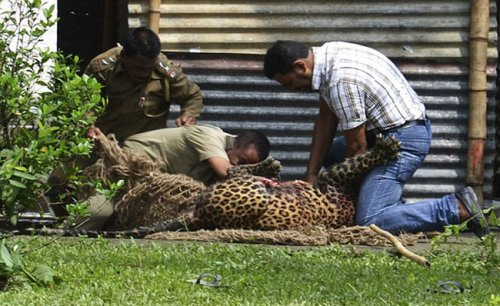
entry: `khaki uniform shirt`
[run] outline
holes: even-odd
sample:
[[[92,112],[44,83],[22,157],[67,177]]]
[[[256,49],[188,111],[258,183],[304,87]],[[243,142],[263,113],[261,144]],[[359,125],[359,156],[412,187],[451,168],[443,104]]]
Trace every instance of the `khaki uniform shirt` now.
[[[174,128],[167,128],[138,134],[128,137],[124,142],[124,149],[133,151],[137,153],[142,153],[163,164],[162,168],[165,172],[173,174],[185,174],[206,184],[214,182],[218,177],[212,169],[207,161],[208,158],[219,157],[229,160],[227,155],[226,150],[234,147],[235,136],[224,132],[218,127],[206,125],[191,125]]]
[[[200,88],[189,80],[179,67],[174,66],[163,54],[159,54],[159,62],[147,83],[135,83],[129,79],[120,60],[120,53],[123,47],[115,47],[98,56],[92,60],[84,73],[95,77],[103,86],[103,95],[108,98],[108,104],[104,112],[96,121],[95,126],[99,127],[104,134],[113,133],[120,142],[127,137],[134,134],[157,129],[165,128],[171,102],[174,101],[181,106],[181,111],[187,113],[196,118],[200,115],[203,103]]]

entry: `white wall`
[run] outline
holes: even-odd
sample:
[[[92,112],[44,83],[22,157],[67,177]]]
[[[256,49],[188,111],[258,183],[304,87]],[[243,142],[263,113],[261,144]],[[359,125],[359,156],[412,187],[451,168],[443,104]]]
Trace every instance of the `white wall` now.
[[[44,34],[43,41],[41,47],[45,46],[55,51],[57,48],[57,26],[55,25],[47,32],[45,36]],[[51,6],[49,5],[54,5],[55,9],[53,15],[55,17],[57,17],[57,0],[44,0],[45,6],[43,6],[47,8]],[[11,4],[9,0],[0,0],[0,13],[1,13],[6,9],[10,9]]]

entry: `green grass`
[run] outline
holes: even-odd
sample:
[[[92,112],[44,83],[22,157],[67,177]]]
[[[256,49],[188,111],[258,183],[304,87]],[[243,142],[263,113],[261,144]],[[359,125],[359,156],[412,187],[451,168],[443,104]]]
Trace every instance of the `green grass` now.
[[[152,243],[145,245],[131,240],[115,241],[79,238],[75,239],[59,239],[47,246],[26,255],[25,260],[29,265],[37,261],[45,263],[64,279],[62,283],[47,288],[20,281],[13,282],[7,292],[0,292],[0,305],[500,305],[500,277],[498,261],[486,260],[480,253],[480,247],[473,251],[444,251],[425,254],[432,263],[432,269],[426,269],[407,259],[394,256],[386,252],[359,251],[339,246],[311,248],[296,248],[265,246],[192,243]],[[219,288],[196,285],[187,281],[197,277],[202,273],[216,273],[222,276],[222,284],[229,287]],[[456,294],[434,293],[428,289],[434,289],[439,281],[458,281],[468,288],[464,293]],[[9,246],[17,243],[24,249],[29,242],[29,249],[34,249],[51,239],[47,238],[31,239],[17,237],[9,240]]]

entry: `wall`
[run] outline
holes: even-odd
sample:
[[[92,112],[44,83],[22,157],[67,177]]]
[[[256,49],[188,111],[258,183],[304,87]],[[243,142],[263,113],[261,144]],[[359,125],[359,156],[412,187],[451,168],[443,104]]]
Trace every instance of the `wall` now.
[[[51,50],[56,50],[57,42],[57,31],[56,27],[52,27],[43,37],[43,41],[41,46],[49,48]],[[9,9],[10,11],[11,7],[9,1],[4,0],[0,0],[0,13],[5,10]],[[46,3],[46,8],[47,8],[51,5],[55,5],[54,16],[57,16],[57,0],[45,0],[44,3]]]
[[[270,136],[273,147],[272,155],[281,160],[285,167],[283,173],[283,179],[300,178],[307,160],[313,121],[318,106],[316,94],[292,93],[264,77],[261,71],[262,54],[275,39],[292,39],[315,45],[332,40],[350,41],[376,48],[394,60],[426,104],[428,116],[432,119],[434,136],[431,151],[422,167],[405,188],[409,200],[439,196],[455,191],[465,183],[467,132],[469,1],[301,1],[170,1],[161,1],[160,37],[164,51],[177,63],[182,65],[189,75],[203,89],[206,106],[200,122],[217,125],[235,133],[244,128],[260,129]],[[496,4],[492,1],[488,76],[489,86],[488,115],[488,135],[485,160],[485,197],[491,195],[495,154],[495,110],[497,39]],[[130,0],[129,5],[129,28],[147,24],[148,1]]]

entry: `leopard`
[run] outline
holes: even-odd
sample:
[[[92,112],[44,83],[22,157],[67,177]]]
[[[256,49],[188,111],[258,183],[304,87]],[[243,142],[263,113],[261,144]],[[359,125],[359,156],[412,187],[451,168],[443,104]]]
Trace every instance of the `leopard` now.
[[[143,226],[128,230],[106,231],[84,230],[75,229],[62,231],[58,229],[30,230],[31,234],[75,236],[80,235],[109,238],[120,237],[142,238],[150,234],[162,231],[212,229],[282,230],[290,230],[313,226],[322,226],[328,228],[336,228],[353,225],[356,200],[360,182],[366,173],[377,166],[399,157],[401,143],[393,136],[385,137],[378,135],[374,146],[362,154],[347,158],[342,162],[331,166],[318,174],[317,184],[313,185],[301,180],[281,181],[280,176],[282,164],[271,156],[259,163],[243,165],[230,168],[226,179],[208,186],[203,189],[193,205],[174,219],[157,220],[150,226]]]
[[[319,174],[317,182],[314,186],[302,180],[295,180],[282,182],[278,180],[280,167],[279,162],[268,159],[259,164],[245,165],[233,168],[229,173],[227,179],[207,187],[201,194],[192,212],[185,220],[190,228],[218,229],[279,230],[287,230],[310,226],[323,226],[327,228],[336,228],[353,224],[355,211],[355,207],[360,181],[367,172],[377,166],[399,157],[400,143],[394,136],[383,137],[379,134],[373,147],[363,154],[347,158],[343,162],[330,166]]]

